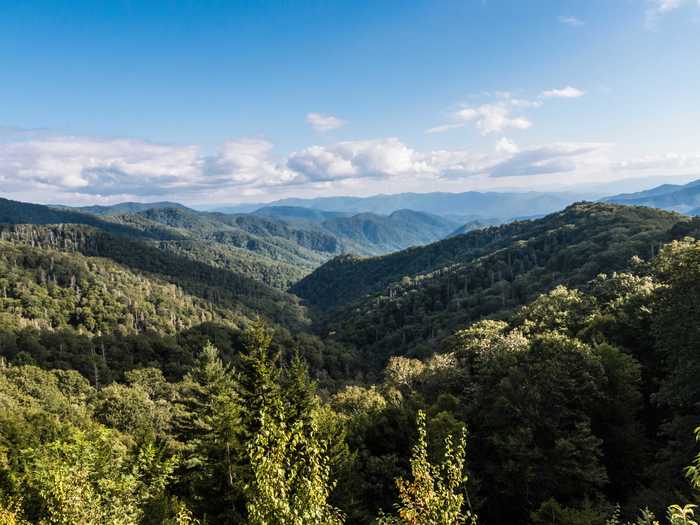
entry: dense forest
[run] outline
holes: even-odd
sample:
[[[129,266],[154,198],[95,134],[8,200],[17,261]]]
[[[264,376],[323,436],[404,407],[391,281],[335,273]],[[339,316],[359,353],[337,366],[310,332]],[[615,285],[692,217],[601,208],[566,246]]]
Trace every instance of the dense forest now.
[[[664,211],[610,204],[579,203],[540,219],[476,229],[431,244],[377,257],[342,254],[310,272],[333,235],[317,225],[348,217],[319,215],[316,222],[259,215],[206,214],[168,206],[101,215],[8,202],[0,230],[0,524],[408,524],[639,525],[696,523],[694,504],[700,502],[700,323],[700,220]],[[245,233],[264,244],[237,243],[232,240]]]

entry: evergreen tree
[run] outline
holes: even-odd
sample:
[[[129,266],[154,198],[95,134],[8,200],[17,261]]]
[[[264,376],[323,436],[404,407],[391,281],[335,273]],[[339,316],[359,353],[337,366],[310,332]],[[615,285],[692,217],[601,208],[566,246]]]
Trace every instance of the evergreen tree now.
[[[237,456],[243,446],[239,440],[240,412],[236,394],[233,371],[221,361],[217,349],[208,343],[201,352],[192,371],[185,377],[181,386],[180,412],[176,423],[178,438],[184,442],[184,460],[181,479],[188,495],[198,512],[206,518],[229,519],[239,519],[242,511],[241,497],[236,470]]]

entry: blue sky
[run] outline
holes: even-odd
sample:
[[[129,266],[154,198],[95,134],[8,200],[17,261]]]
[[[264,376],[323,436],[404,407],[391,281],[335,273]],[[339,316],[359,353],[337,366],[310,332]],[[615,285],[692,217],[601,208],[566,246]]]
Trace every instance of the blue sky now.
[[[6,1],[0,13],[0,192],[9,197],[46,202],[86,203],[170,198],[189,203],[263,201],[283,197],[386,192],[485,189],[557,189],[625,180],[689,180],[700,176],[700,0],[586,0],[572,1],[518,0],[291,2],[179,1]]]

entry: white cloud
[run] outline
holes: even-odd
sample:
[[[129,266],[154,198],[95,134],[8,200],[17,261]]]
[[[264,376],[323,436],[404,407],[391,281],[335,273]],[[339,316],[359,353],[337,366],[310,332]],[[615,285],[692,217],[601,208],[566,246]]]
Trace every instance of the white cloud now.
[[[215,182],[225,185],[244,185],[248,184],[261,185],[271,185],[288,184],[294,182],[298,175],[276,161],[272,155],[273,144],[265,140],[259,139],[241,139],[228,141],[224,143],[219,153],[212,157],[207,158],[202,175],[209,185]]]
[[[442,125],[428,129],[426,133],[438,133],[462,127],[468,122],[473,122],[482,135],[485,135],[502,132],[508,129],[526,129],[532,126],[531,122],[527,118],[523,117],[511,116],[511,111],[507,104],[502,102],[491,104],[484,104],[477,107],[473,107],[464,108],[453,113],[451,117],[454,122],[449,124]]]
[[[482,135],[501,133],[509,129],[529,129],[533,123],[525,116],[513,115],[514,111],[540,108],[543,104],[543,100],[532,100],[515,97],[510,91],[497,91],[492,93],[483,93],[487,97],[497,99],[492,102],[483,104],[473,107],[466,107],[452,112],[449,116],[451,122],[426,129],[428,134],[440,133],[464,127],[467,123],[472,122]]]
[[[467,108],[457,113],[458,118],[468,121],[474,121],[476,126],[483,135],[502,132],[508,129],[528,129],[532,125],[530,121],[523,117],[514,117],[510,115],[510,110],[505,106],[498,104],[485,104],[475,108]]]
[[[577,160],[601,149],[604,145],[598,144],[554,144],[532,148],[516,152],[508,158],[495,164],[489,168],[488,172],[491,177],[516,177],[559,173],[574,172],[578,166]]]
[[[43,202],[103,203],[127,200],[180,200],[186,202],[230,202],[248,198],[268,198],[273,195],[330,194],[340,191],[363,192],[463,190],[465,178],[472,187],[530,186],[584,178],[589,181],[616,173],[621,177],[642,173],[689,173],[700,168],[700,154],[672,154],[611,161],[609,145],[593,143],[559,143],[520,147],[507,137],[501,137],[490,152],[481,153],[464,149],[419,151],[394,138],[350,141],[311,146],[286,155],[276,155],[272,143],[262,139],[246,138],[226,141],[214,155],[204,155],[197,146],[160,144],[128,139],[100,139],[85,137],[43,136],[0,141],[0,187],[6,197]],[[492,115],[477,108],[463,108],[462,115],[466,122],[482,122],[485,130]]]
[[[511,140],[503,136],[496,144],[496,151],[500,153],[516,153],[519,151],[519,147]]]
[[[581,20],[573,16],[559,16],[558,19],[560,23],[573,27],[580,27],[586,24]]]
[[[554,89],[543,91],[541,94],[542,97],[547,98],[578,98],[584,95],[585,92],[577,88],[571,86],[567,86],[560,89]]]
[[[325,181],[341,179],[373,177],[390,177],[431,173],[433,169],[429,163],[424,162],[419,154],[395,138],[377,140],[355,141],[342,142],[329,146],[314,146],[295,153],[291,154],[287,162],[288,167],[312,181]]]
[[[70,136],[57,136],[45,138],[0,143],[0,185],[5,191],[44,195],[53,200],[63,193],[80,201],[79,196],[90,195],[97,199],[128,195],[136,198],[172,195],[205,194],[211,190],[244,186],[268,186],[290,184],[299,178],[298,174],[275,162],[271,154],[272,145],[264,140],[248,139],[226,142],[215,156],[203,156],[197,146],[173,146],[128,139],[100,139]]]
[[[331,131],[339,128],[345,125],[346,121],[334,116],[311,112],[307,114],[306,119],[307,123],[311,126],[314,131],[323,132]]]
[[[11,184],[18,184],[26,188],[64,188],[87,193],[111,193],[131,187],[159,187],[174,184],[178,181],[191,182],[199,171],[198,149],[192,146],[178,147],[125,139],[105,140],[76,137],[53,137],[5,143],[0,143],[0,181]]]

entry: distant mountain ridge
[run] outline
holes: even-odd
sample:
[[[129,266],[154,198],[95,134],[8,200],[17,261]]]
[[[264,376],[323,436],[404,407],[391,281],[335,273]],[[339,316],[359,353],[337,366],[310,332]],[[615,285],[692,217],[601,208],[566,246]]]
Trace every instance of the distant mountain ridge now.
[[[367,197],[326,197],[307,199],[290,198],[259,205],[246,204],[235,206],[221,206],[216,210],[228,213],[241,213],[263,207],[297,207],[335,212],[358,213],[373,213],[387,215],[399,210],[404,209],[444,216],[448,214],[461,216],[495,218],[506,220],[516,216],[540,215],[557,211],[576,201],[591,199],[592,195],[588,194],[541,192],[484,192],[470,191],[461,193],[406,193],[390,195],[378,195]]]
[[[674,211],[691,215],[698,215],[700,212],[700,180],[696,180],[683,185],[665,184],[644,191],[617,195],[603,199],[606,202],[622,204],[644,206],[663,209],[669,211]]]
[[[345,212],[335,212],[295,206],[266,206],[252,212],[251,214],[291,221],[302,220],[316,223],[320,223],[327,220],[342,217],[348,217],[353,214]]]
[[[77,207],[72,207],[61,205],[55,205],[49,206],[55,209],[59,209],[82,212],[100,216],[108,216],[137,213],[153,209],[175,208],[182,209],[190,209],[185,206],[175,202],[164,201],[162,202],[145,203],[133,202],[124,202],[111,205],[97,205]]]
[[[327,260],[339,254],[378,255],[442,239],[459,227],[459,223],[430,214],[402,209],[387,216],[368,213],[355,215],[293,207],[267,208],[251,214],[231,214],[197,211],[178,204],[171,207],[163,203],[122,203],[107,207],[87,207],[76,209],[65,207],[52,207],[1,199],[0,204],[0,223],[17,224],[78,224],[93,227],[109,233],[158,244],[160,249],[196,260],[204,260],[219,267],[231,269],[259,279],[271,286],[284,289]],[[83,210],[96,209],[103,215],[96,215]],[[129,213],[116,213],[125,210]]]

